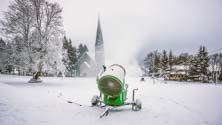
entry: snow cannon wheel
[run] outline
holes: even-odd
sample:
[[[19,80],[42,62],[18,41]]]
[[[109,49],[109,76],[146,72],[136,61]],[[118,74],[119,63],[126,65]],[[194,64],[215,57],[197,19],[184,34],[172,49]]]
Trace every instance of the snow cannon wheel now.
[[[137,99],[136,100],[135,102],[132,106],[132,110],[134,111],[138,111],[142,109],[142,104],[141,100]]]
[[[95,95],[94,95],[91,100],[92,107],[93,106],[94,106],[98,105],[99,101],[99,96]]]

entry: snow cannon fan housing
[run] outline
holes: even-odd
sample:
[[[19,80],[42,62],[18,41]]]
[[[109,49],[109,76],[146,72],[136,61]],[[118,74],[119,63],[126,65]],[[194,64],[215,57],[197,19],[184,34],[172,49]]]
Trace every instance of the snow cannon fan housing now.
[[[122,92],[124,88],[125,74],[126,74],[125,70],[121,65],[115,64],[113,65],[112,65],[104,71],[101,75],[100,77],[99,75],[98,83],[98,87],[101,93],[103,93],[105,95],[115,97],[115,96],[119,96]]]
[[[125,76],[126,72],[122,65],[115,64],[113,65],[112,65],[108,68],[103,71],[98,75],[97,79],[99,91],[104,95],[103,97],[104,103],[110,105],[115,106],[122,105],[124,102],[124,98],[126,95],[126,91],[124,88]]]
[[[139,88],[133,89],[132,101],[131,102],[127,102],[127,97],[126,99],[127,94],[128,86],[125,82],[126,71],[123,66],[116,64],[114,64],[107,68],[104,65],[103,69],[104,68],[97,76],[97,83],[100,94],[99,96],[95,95],[92,98],[91,102],[92,106],[95,106],[106,107],[106,109],[100,116],[100,118],[106,115],[107,116],[110,110],[111,110],[118,107],[119,106],[128,105],[132,105],[132,109],[133,111],[137,111],[141,109],[142,108],[142,104],[140,100],[138,99],[135,100],[135,91],[139,90],[137,89]]]

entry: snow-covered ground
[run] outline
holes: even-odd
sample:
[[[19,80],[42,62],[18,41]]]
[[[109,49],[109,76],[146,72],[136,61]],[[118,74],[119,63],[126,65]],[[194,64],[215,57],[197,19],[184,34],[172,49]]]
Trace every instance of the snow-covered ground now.
[[[95,107],[90,107],[90,102],[93,95],[98,94],[98,92],[95,78],[59,78],[53,77],[41,79],[45,82],[36,84],[26,83],[31,77],[21,76],[16,76],[0,75],[0,125],[95,125],[144,125],[218,125],[222,125],[222,85],[195,83],[169,82],[165,82],[160,80],[155,80],[155,84],[153,84],[153,80],[146,78],[146,82],[141,82],[138,77],[130,77],[126,80],[129,85],[128,98],[131,102],[132,88],[139,88],[139,90],[136,94],[136,98],[140,98],[142,100],[143,106],[142,110],[137,112],[132,111],[130,106],[123,107],[111,112],[108,117],[99,118],[99,115],[105,110]],[[72,103],[67,103],[67,100],[73,101],[81,104],[84,106],[80,106]]]

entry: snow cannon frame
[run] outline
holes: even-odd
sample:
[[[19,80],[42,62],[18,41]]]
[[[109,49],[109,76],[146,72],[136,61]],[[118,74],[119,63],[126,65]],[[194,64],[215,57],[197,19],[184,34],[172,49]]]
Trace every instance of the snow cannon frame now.
[[[126,71],[124,67],[118,64],[114,64],[107,68],[104,66],[103,65],[103,69],[97,76],[97,82],[98,88],[100,92],[100,94],[98,97],[97,95],[93,96],[91,102],[92,106],[97,106],[102,108],[105,107],[105,110],[100,116],[101,119],[103,116],[107,116],[108,114],[111,110],[121,106],[128,105],[132,105],[132,110],[135,111],[141,110],[142,106],[142,104],[140,100],[138,99],[135,100],[135,91],[139,90],[137,89],[133,89],[132,101],[131,102],[127,102],[127,96],[128,84],[125,83],[125,81]]]

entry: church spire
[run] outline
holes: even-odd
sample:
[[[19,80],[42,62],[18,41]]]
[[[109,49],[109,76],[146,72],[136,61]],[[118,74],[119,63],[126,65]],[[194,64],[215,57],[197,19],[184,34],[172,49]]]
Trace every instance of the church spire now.
[[[103,39],[101,27],[100,23],[100,19],[98,16],[98,23],[97,27],[96,40],[95,44],[96,46],[104,44],[103,43]]]
[[[95,48],[95,53],[96,69],[96,74],[98,74],[102,69],[103,65],[105,65],[105,58],[104,49],[104,45],[102,33],[100,22],[100,20],[98,17],[97,31],[96,35]]]

